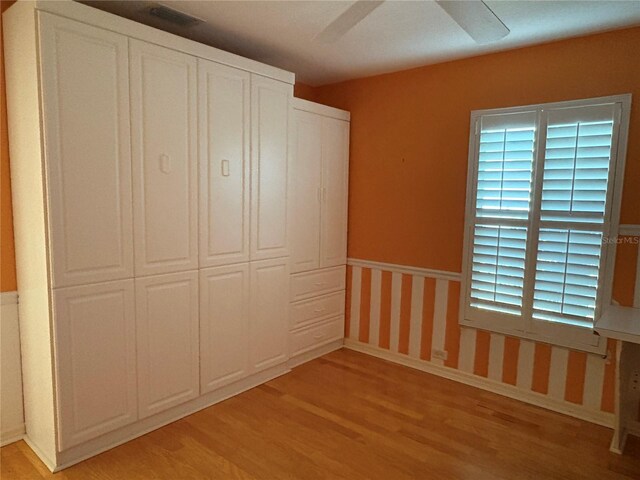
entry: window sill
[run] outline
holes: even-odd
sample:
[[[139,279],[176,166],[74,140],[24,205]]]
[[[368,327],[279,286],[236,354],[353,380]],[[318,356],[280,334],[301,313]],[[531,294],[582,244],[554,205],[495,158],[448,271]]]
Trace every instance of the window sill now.
[[[535,331],[527,331],[508,328],[497,327],[491,322],[477,320],[460,319],[460,326],[477,329],[532,341],[589,353],[606,356],[607,352],[607,343],[606,338],[610,335],[605,335],[601,336],[596,330],[587,328],[561,324],[547,324],[543,332]]]
[[[640,344],[640,308],[617,306],[612,305],[606,309],[601,317],[595,324],[595,331],[604,337],[610,338],[633,343]]]

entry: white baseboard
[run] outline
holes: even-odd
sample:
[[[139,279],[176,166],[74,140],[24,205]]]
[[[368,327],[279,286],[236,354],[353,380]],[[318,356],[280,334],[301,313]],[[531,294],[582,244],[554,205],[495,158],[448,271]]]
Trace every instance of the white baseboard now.
[[[50,471],[54,472],[56,467],[55,461],[46,456],[37,444],[36,444],[29,438],[26,433],[23,438],[23,439],[28,446],[45,465]]]
[[[630,422],[628,426],[627,427],[627,432],[632,435],[640,437],[640,421],[635,421],[637,422]]]
[[[446,367],[410,357],[349,339],[345,339],[344,347],[353,350],[442,377],[530,404],[570,416],[613,429],[614,421],[614,415],[610,413],[588,410],[580,406],[550,398],[538,393],[521,390],[514,386]]]
[[[343,347],[344,342],[342,338],[341,339],[333,341],[327,344],[314,349],[303,353],[293,357],[289,360],[287,364],[289,368],[294,368],[302,364],[327,354],[331,352],[339,349]]]
[[[0,434],[0,448],[10,444],[23,439],[25,434],[25,428],[24,423],[19,426],[13,429],[3,430]]]
[[[56,465],[52,467],[43,459],[52,472],[57,472],[155,430],[178,420],[257,386],[284,374],[290,371],[286,364],[282,364],[258,373],[187,402],[104,435],[59,453]],[[38,452],[34,449],[35,453],[39,456]]]
[[[0,447],[21,439],[24,435],[25,431],[23,408],[20,337],[20,332],[18,314],[18,297],[17,292],[1,292],[0,297],[0,350],[1,354],[0,365]]]

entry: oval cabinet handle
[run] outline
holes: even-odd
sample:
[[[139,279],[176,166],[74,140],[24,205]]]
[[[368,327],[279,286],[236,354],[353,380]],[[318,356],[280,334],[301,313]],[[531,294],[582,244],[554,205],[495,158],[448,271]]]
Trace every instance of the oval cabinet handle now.
[[[163,173],[167,174],[171,173],[171,160],[169,156],[169,155],[162,153],[159,158],[160,168],[160,169]]]
[[[230,175],[229,166],[229,160],[225,159],[223,159],[221,163],[221,174],[226,177]]]

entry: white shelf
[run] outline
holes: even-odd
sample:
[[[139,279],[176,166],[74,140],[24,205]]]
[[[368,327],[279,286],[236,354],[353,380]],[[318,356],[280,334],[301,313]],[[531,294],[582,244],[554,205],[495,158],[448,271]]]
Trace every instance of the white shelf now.
[[[625,307],[619,306],[611,306],[606,309],[604,313],[595,325],[595,331],[602,336],[633,343],[640,344],[640,308]]]

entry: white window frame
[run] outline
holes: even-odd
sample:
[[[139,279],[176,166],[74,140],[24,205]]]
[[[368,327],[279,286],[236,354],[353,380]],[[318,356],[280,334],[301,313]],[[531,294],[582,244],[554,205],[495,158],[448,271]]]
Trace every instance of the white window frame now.
[[[476,192],[478,180],[480,121],[484,115],[509,114],[536,111],[536,136],[534,146],[531,207],[527,232],[527,249],[537,249],[538,238],[533,238],[533,225],[539,222],[547,126],[543,112],[548,109],[565,108],[619,103],[618,117],[614,123],[611,162],[609,177],[610,184],[606,207],[600,272],[594,322],[596,323],[603,310],[603,306],[611,305],[617,239],[625,168],[631,103],[631,94],[626,94],[585,99],[493,109],[471,111],[470,126],[466,204],[465,215],[463,261],[459,322],[462,326],[475,328],[594,353],[605,354],[607,342],[590,328],[551,322],[541,322],[533,319],[531,313],[524,308],[526,297],[533,297],[533,282],[524,282],[531,287],[523,291],[523,311],[520,317],[515,316],[513,322],[507,322],[489,310],[479,318],[475,315],[473,321],[469,317],[473,242],[476,219]],[[531,254],[525,264],[525,277],[536,275],[536,254]]]

